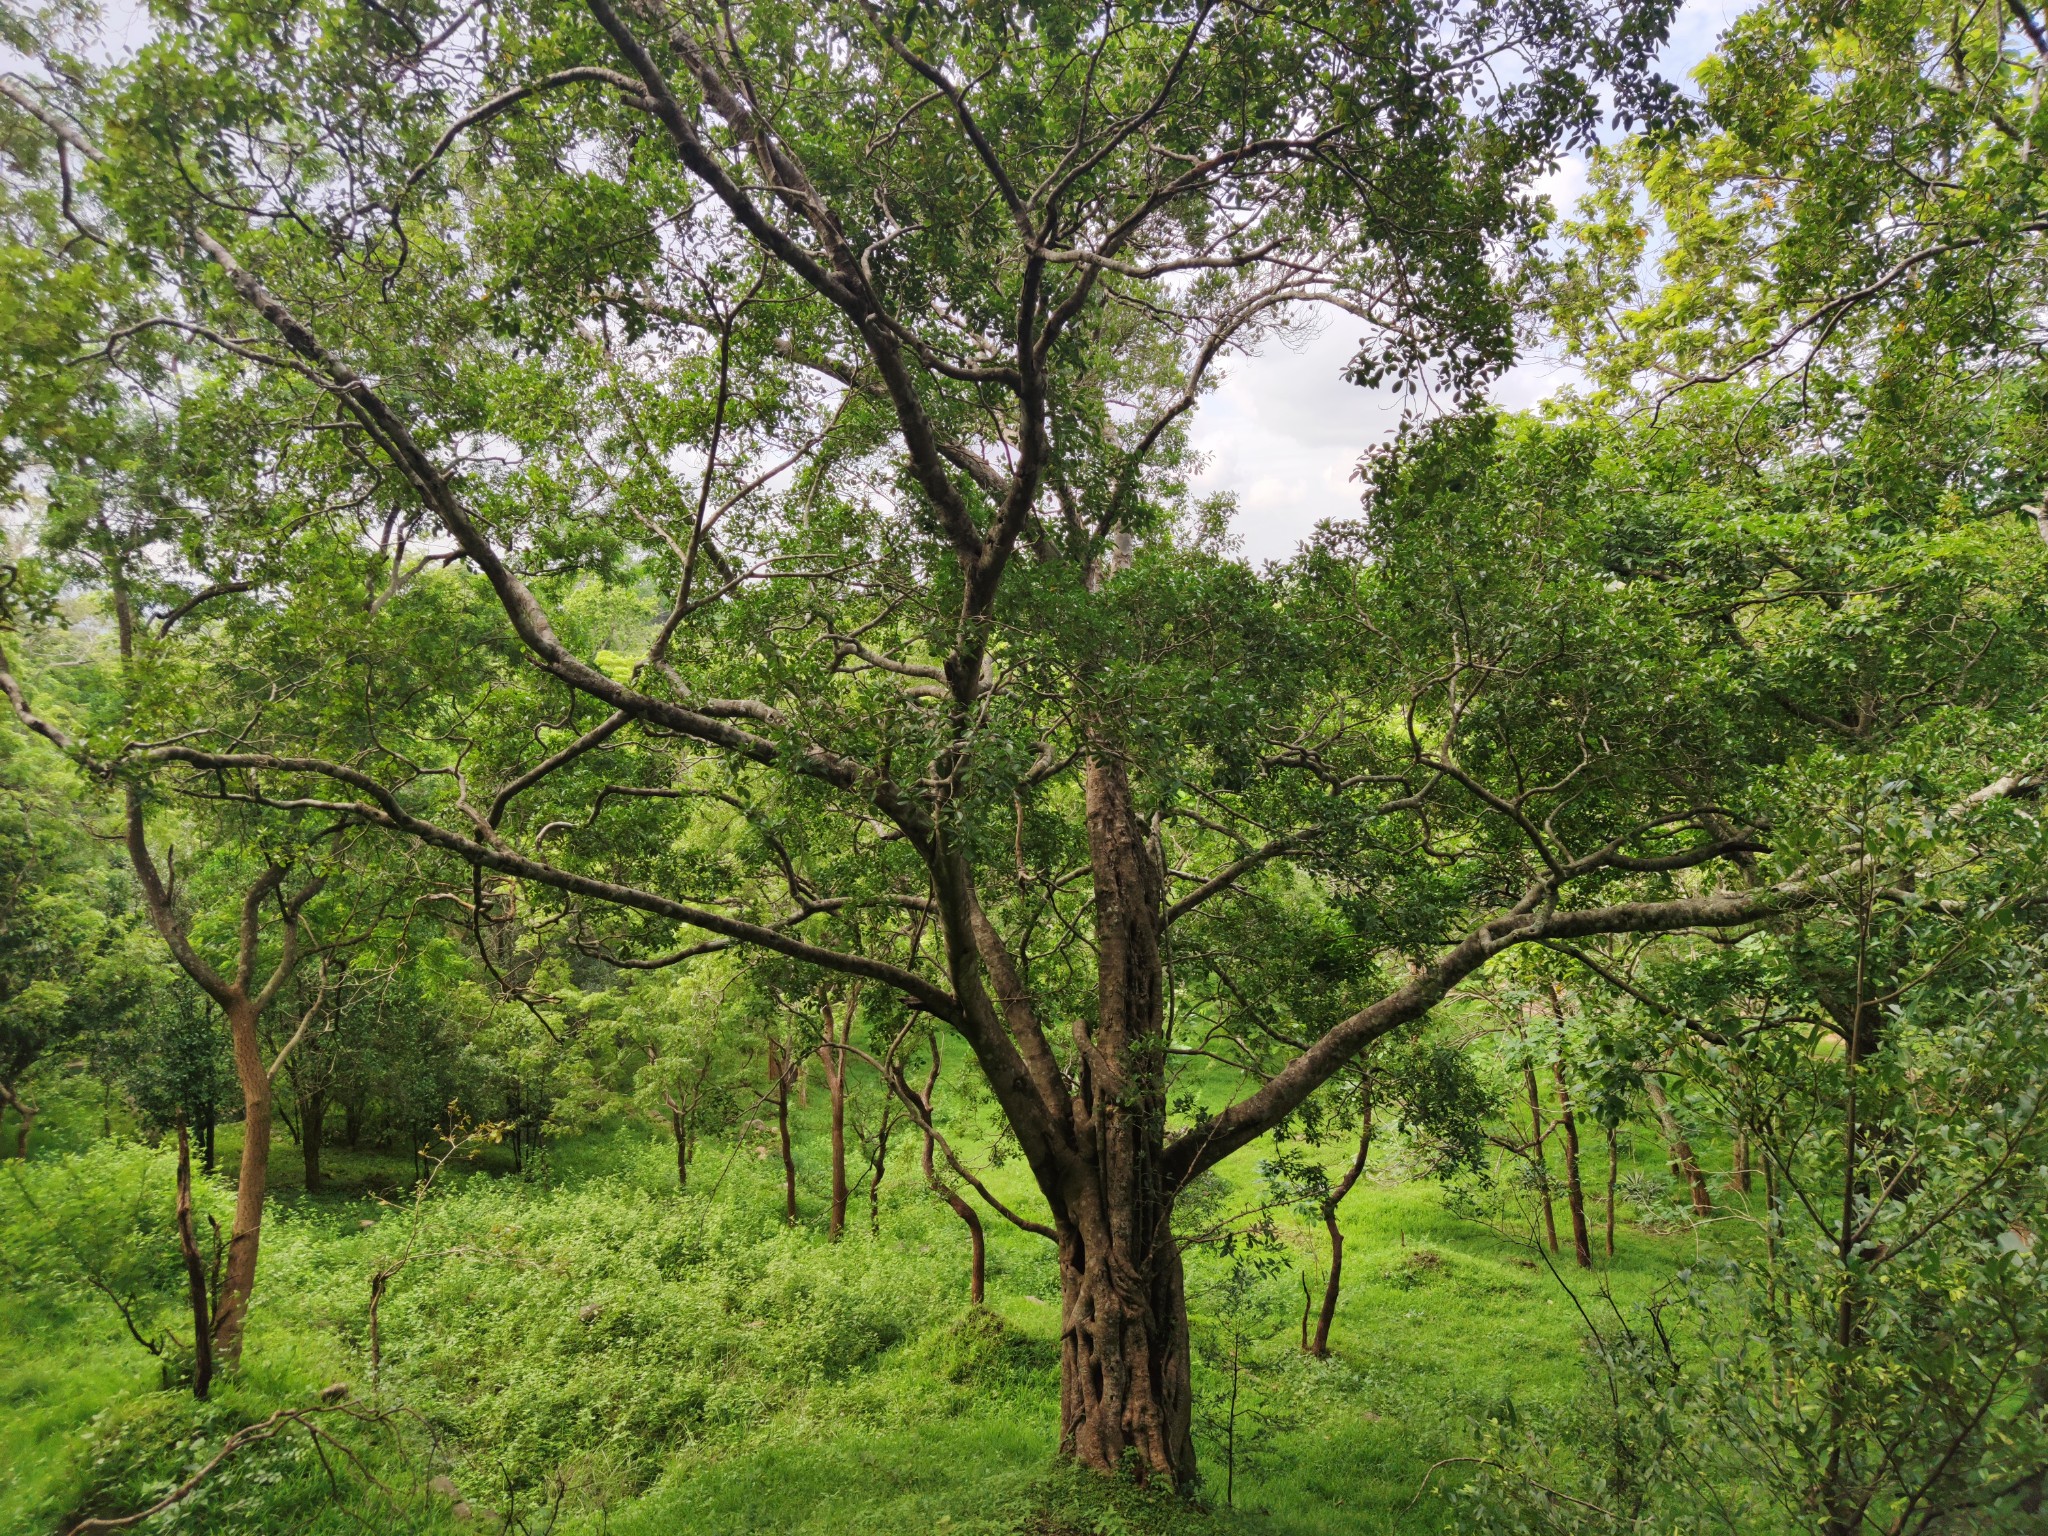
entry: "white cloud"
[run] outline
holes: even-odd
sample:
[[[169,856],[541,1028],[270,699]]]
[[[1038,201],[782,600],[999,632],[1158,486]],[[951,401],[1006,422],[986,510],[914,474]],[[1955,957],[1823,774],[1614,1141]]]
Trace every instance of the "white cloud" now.
[[[1343,380],[1342,370],[1357,349],[1358,323],[1340,315],[1302,346],[1271,344],[1260,355],[1232,360],[1220,384],[1204,401],[1191,429],[1194,443],[1210,460],[1198,483],[1202,490],[1234,492],[1239,508],[1236,526],[1244,557],[1253,561],[1287,557],[1321,520],[1356,516],[1359,495],[1353,472],[1363,451],[1387,440],[1399,424],[1401,400],[1390,392],[1365,390]],[[1710,51],[1722,30],[1747,7],[1743,0],[1685,0],[1660,63],[1668,76],[1684,79]],[[1493,400],[1507,409],[1528,409],[1577,378],[1577,370],[1553,359],[1529,358],[1509,371],[1491,390]],[[1537,184],[1561,211],[1569,211],[1587,186],[1587,162],[1575,154]]]

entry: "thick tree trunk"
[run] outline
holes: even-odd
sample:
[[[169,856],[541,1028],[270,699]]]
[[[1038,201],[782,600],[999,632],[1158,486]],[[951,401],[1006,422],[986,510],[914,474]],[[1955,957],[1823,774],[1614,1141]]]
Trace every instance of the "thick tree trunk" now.
[[[193,1392],[196,1399],[208,1398],[213,1368],[207,1281],[194,1233],[189,1139],[183,1118],[177,1124],[178,1156],[176,1179],[176,1223],[187,1277],[189,1302],[194,1320],[194,1363]]]
[[[1374,1129],[1370,1084],[1361,1083],[1361,1129],[1357,1152],[1348,1170],[1323,1205],[1322,1214],[1330,1244],[1330,1264],[1323,1298],[1313,1338],[1307,1345],[1308,1352],[1319,1359],[1327,1356],[1329,1338],[1339,1300],[1343,1255],[1343,1236],[1339,1222],[1339,1207],[1361,1176],[1368,1158]]]
[[[244,1105],[244,1136],[238,1177],[236,1202],[223,1280],[214,1318],[214,1346],[221,1363],[231,1370],[238,1362],[256,1272],[269,1159],[273,1104],[271,1082],[261,1058],[256,1009],[245,1003],[227,1010],[233,1056]]]
[[[1108,1213],[1090,1212],[1095,1244],[1075,1224],[1058,1225],[1062,1283],[1062,1451],[1087,1466],[1114,1472],[1133,1462],[1140,1475],[1164,1477],[1183,1487],[1193,1481],[1196,1468],[1191,1429],[1192,1394],[1184,1276],[1178,1249],[1167,1232],[1147,1251],[1132,1255],[1115,1248],[1111,1230],[1124,1223],[1103,1219]]]
[[[1559,1252],[1559,1246],[1552,1193],[1549,1181],[1545,1144],[1547,1132],[1540,1103],[1540,1096],[1532,1063],[1524,1057],[1523,1067],[1526,1095],[1532,1120],[1531,1157],[1536,1172],[1545,1232],[1549,1249],[1554,1253]]]
[[[1133,1463],[1140,1474],[1187,1486],[1195,1480],[1189,1348],[1183,1264],[1170,1228],[1171,1196],[1161,1180],[1165,1099],[1163,1039],[1163,873],[1157,852],[1134,810],[1124,768],[1112,752],[1091,757],[1086,774],[1087,822],[1096,901],[1098,1004],[1093,1032],[1080,1042],[1075,1129],[1085,1160],[1053,1203],[1062,1277],[1062,1450],[1085,1465],[1112,1471]]]
[[[1574,1239],[1575,1259],[1580,1268],[1592,1268],[1592,1260],[1581,1173],[1580,1153],[1576,1121],[1563,1064],[1561,1059],[1552,1062],[1560,1107],[1560,1120],[1565,1133],[1565,1152],[1567,1183],[1567,1198]]]
[[[1711,1202],[1705,1181],[1693,1150],[1678,1123],[1655,1073],[1644,1073],[1644,1085],[1669,1147],[1673,1172],[1688,1184],[1692,1208],[1698,1218],[1704,1219],[1711,1213]]]
[[[324,1142],[324,1127],[327,1105],[325,1093],[316,1091],[301,1097],[299,1102],[300,1142],[304,1172],[304,1187],[309,1193],[317,1190],[322,1180],[321,1158]]]

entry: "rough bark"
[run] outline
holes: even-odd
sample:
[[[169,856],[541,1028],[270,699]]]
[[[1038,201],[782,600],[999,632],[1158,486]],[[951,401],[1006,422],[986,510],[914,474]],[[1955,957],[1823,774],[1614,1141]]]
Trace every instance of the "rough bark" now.
[[[177,1124],[178,1154],[176,1181],[176,1222],[188,1285],[188,1295],[194,1323],[194,1362],[193,1391],[195,1398],[205,1400],[209,1394],[213,1368],[208,1290],[204,1266],[197,1246],[192,1217],[190,1149],[185,1123],[181,1118]]]
[[[1374,1130],[1373,1107],[1369,1082],[1362,1082],[1360,1091],[1361,1105],[1361,1130],[1356,1154],[1345,1174],[1323,1203],[1321,1212],[1330,1244],[1330,1264],[1319,1315],[1312,1340],[1307,1345],[1308,1352],[1319,1359],[1327,1356],[1329,1337],[1339,1299],[1344,1240],[1339,1221],[1339,1206],[1358,1181],[1367,1163]]]
[[[1093,1032],[1080,1040],[1076,1128],[1085,1157],[1054,1209],[1062,1279],[1062,1448],[1084,1464],[1113,1471],[1134,1457],[1141,1470],[1183,1486],[1195,1480],[1189,1350],[1182,1261],[1170,1228],[1171,1197],[1163,1178],[1164,1104],[1162,917],[1164,880],[1156,850],[1134,810],[1123,764],[1102,750],[1086,766],[1086,810],[1096,898],[1097,1012]]]

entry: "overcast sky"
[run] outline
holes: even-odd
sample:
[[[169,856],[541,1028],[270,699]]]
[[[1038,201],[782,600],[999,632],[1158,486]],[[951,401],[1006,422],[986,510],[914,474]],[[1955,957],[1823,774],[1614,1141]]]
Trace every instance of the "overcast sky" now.
[[[1359,326],[1341,314],[1298,350],[1276,345],[1257,357],[1234,359],[1221,384],[1203,401],[1191,432],[1209,462],[1198,483],[1205,490],[1235,492],[1239,508],[1235,528],[1245,559],[1286,558],[1321,520],[1355,516],[1359,489],[1351,477],[1362,450],[1391,436],[1399,420],[1399,397],[1346,384],[1340,373],[1356,349]],[[1666,75],[1683,79],[1707,55],[1727,22],[1746,8],[1742,0],[1686,0],[1662,59]],[[1496,402],[1511,409],[1533,405],[1568,381],[1571,370],[1533,359],[1514,368],[1491,391]],[[1575,155],[1543,184],[1561,212],[1569,212],[1584,187],[1586,163]]]

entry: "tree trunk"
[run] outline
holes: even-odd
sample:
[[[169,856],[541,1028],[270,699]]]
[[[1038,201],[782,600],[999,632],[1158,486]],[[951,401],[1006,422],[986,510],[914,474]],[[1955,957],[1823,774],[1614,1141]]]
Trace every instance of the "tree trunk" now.
[[[1580,1154],[1575,1114],[1572,1107],[1562,1058],[1553,1061],[1555,1083],[1560,1103],[1560,1120],[1564,1130],[1568,1204],[1574,1239],[1575,1259],[1580,1268],[1592,1268],[1592,1258],[1580,1168]]]
[[[352,1097],[344,1102],[344,1139],[349,1150],[354,1151],[359,1149],[362,1124],[362,1113],[363,1107],[360,1097]]]
[[[1605,1254],[1611,1259],[1615,1252],[1616,1210],[1616,1194],[1618,1175],[1618,1126],[1609,1125],[1605,1128],[1608,1154],[1605,1227]]]
[[[1170,1225],[1171,1201],[1161,1173],[1164,1134],[1163,969],[1161,945],[1164,881],[1160,860],[1135,812],[1121,759],[1105,750],[1090,758],[1086,777],[1087,824],[1094,881],[1098,976],[1097,1017],[1079,1052],[1075,1132],[1088,1155],[1052,1195],[1062,1280],[1062,1450],[1084,1465],[1115,1472],[1134,1459],[1138,1473],[1188,1487],[1197,1475],[1191,1427],[1192,1399],[1184,1272]]]
[[[1361,1129],[1357,1152],[1351,1165],[1322,1207],[1322,1214],[1330,1244],[1330,1265],[1320,1312],[1313,1338],[1307,1345],[1308,1352],[1319,1359],[1328,1355],[1328,1341],[1339,1299],[1343,1252],[1343,1236],[1338,1218],[1339,1206],[1360,1178],[1368,1159],[1374,1128],[1370,1082],[1361,1081]]]
[[[310,1094],[301,1096],[299,1103],[300,1127],[300,1142],[304,1172],[304,1187],[310,1194],[320,1186],[322,1176],[320,1159],[324,1140],[324,1124],[327,1105],[325,1094],[317,1090]]]
[[[1537,1174],[1544,1228],[1550,1252],[1560,1251],[1551,1188],[1549,1183],[1545,1142],[1548,1133],[1540,1105],[1540,1096],[1532,1063],[1525,1056],[1523,1067],[1526,1093],[1532,1120],[1531,1157]]]
[[[1681,1177],[1689,1187],[1691,1204],[1697,1218],[1704,1219],[1711,1213],[1711,1203],[1705,1181],[1692,1148],[1679,1125],[1655,1073],[1645,1073],[1643,1079],[1645,1087],[1669,1147],[1674,1173]]]
[[[885,1096],[881,1108],[868,1194],[872,1235],[879,1236],[879,1189],[886,1173],[889,1139],[892,1127],[891,1108],[892,1101]]]
[[[931,1068],[921,1097],[917,1100],[925,1128],[921,1159],[922,1170],[928,1186],[937,1193],[968,1228],[971,1247],[970,1278],[970,1303],[977,1307],[983,1305],[985,1288],[985,1237],[981,1221],[973,1206],[949,1184],[937,1177],[934,1160],[936,1137],[934,1117],[934,1096],[942,1065],[939,1039],[935,1034],[931,1041]],[[898,1082],[908,1091],[899,1071]]]
[[[1132,1457],[1142,1475],[1168,1477],[1179,1487],[1192,1483],[1196,1466],[1191,1431],[1191,1378],[1184,1275],[1177,1246],[1168,1232],[1134,1263],[1115,1247],[1111,1231],[1126,1224],[1105,1212],[1091,1211],[1088,1226],[1097,1238],[1094,1244],[1076,1223],[1058,1223],[1062,1289],[1062,1451],[1083,1464],[1105,1471],[1120,1471]]]
[[[239,1169],[236,1200],[223,1283],[214,1317],[214,1344],[221,1363],[231,1370],[238,1362],[256,1271],[269,1158],[272,1117],[272,1084],[262,1061],[255,1008],[245,1003],[227,1010],[233,1055],[244,1105],[244,1137]]]
[[[823,1010],[827,1043],[818,1051],[826,1073],[829,1105],[830,1206],[828,1216],[828,1240],[838,1242],[844,1230],[848,1200],[845,1128],[846,1091],[846,1056],[831,1005],[826,1003]],[[851,1009],[847,1010],[846,1027],[850,1031]]]
[[[193,1392],[196,1399],[208,1398],[213,1369],[207,1282],[193,1227],[192,1210],[190,1151],[186,1125],[181,1117],[177,1124],[178,1156],[176,1179],[176,1220],[181,1251],[187,1275],[189,1300],[194,1320],[194,1363]]]
[[[19,1160],[26,1161],[30,1131],[37,1109],[18,1093],[14,1084],[0,1081],[0,1117],[4,1117],[4,1110],[9,1107],[13,1108],[17,1116],[17,1127],[15,1155]]]
[[[947,1204],[968,1229],[971,1248],[970,1273],[970,1303],[977,1308],[985,1303],[985,1235],[979,1216],[970,1203],[948,1184],[938,1178],[934,1163],[935,1134],[928,1130],[923,1138],[922,1167],[927,1183]],[[930,1117],[930,1102],[927,1094],[925,1106],[926,1119]]]
[[[672,1109],[670,1115],[672,1132],[675,1138],[676,1160],[679,1190],[687,1189],[687,1174],[690,1155],[689,1127],[686,1117],[678,1111]]]
[[[1746,1196],[1752,1194],[1753,1184],[1752,1164],[1748,1135],[1739,1125],[1733,1134],[1731,1149],[1731,1185],[1739,1193]]]
[[[784,1064],[778,1044],[771,1038],[769,1042],[769,1066],[775,1082],[780,1148],[784,1174],[785,1218],[788,1225],[795,1226],[798,1221],[796,1194],[796,1171],[793,1155],[789,1118],[790,1071]]]

